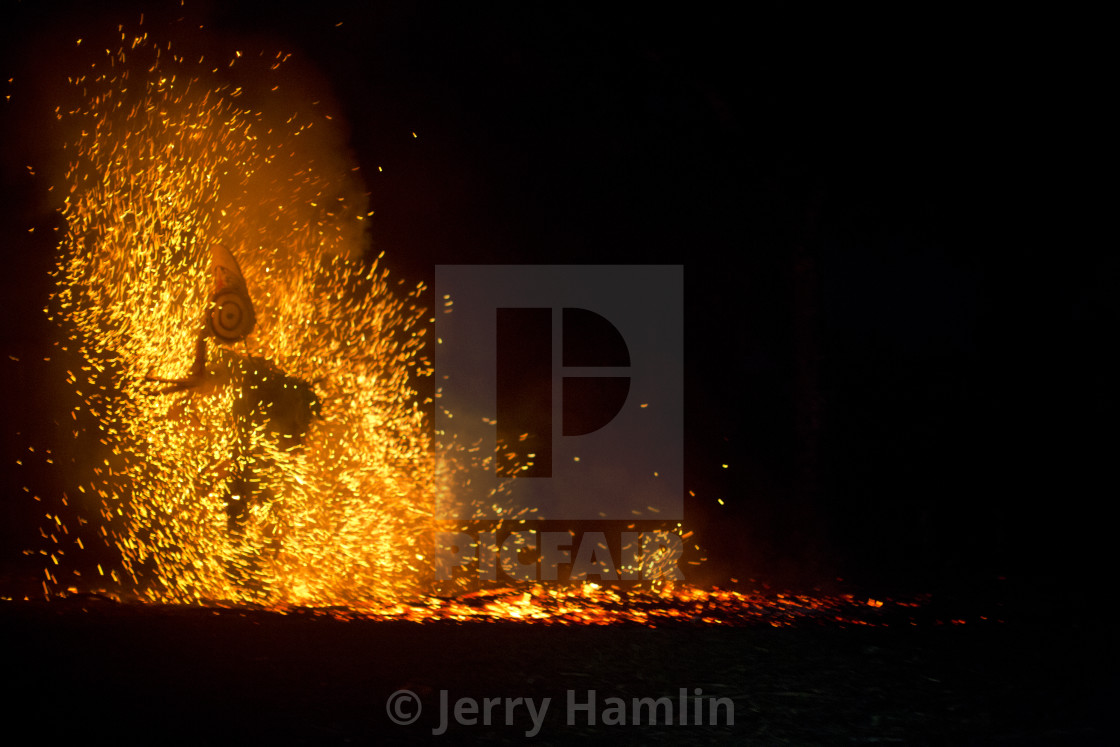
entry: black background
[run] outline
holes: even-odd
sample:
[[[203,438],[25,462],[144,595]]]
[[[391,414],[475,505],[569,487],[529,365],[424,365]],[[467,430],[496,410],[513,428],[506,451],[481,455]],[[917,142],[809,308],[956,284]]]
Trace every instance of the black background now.
[[[714,4],[668,9],[522,4],[193,4],[187,10],[224,39],[289,50],[330,84],[370,190],[373,247],[406,282],[430,282],[439,263],[683,263],[686,280],[686,489],[686,519],[710,558],[695,578],[705,584],[752,578],[776,584],[856,583],[898,590],[1012,596],[1030,605],[1088,603],[1084,592],[1107,585],[1114,421],[1115,242],[1094,230],[1104,206],[1099,69],[1104,56],[1091,20],[979,12],[945,5],[823,10],[780,3],[754,3],[734,15]],[[2,34],[6,95],[3,111],[3,433],[0,558],[9,581],[40,572],[20,551],[36,546],[42,506],[27,502],[25,484],[49,502],[57,479],[44,466],[15,467],[29,445],[46,447],[58,436],[46,413],[57,390],[38,360],[49,353],[50,330],[43,315],[57,219],[46,197],[47,178],[28,173],[58,148],[38,128],[54,108],[41,81],[69,73],[64,52],[74,37],[138,20],[140,6],[10,5]],[[145,27],[158,39],[160,24],[183,13],[145,8]]]

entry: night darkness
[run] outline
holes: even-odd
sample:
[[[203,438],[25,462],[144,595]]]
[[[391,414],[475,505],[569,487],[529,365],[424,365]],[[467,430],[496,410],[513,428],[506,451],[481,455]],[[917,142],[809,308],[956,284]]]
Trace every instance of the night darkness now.
[[[782,3],[753,3],[737,19],[714,6],[678,13],[586,7],[395,3],[211,6],[203,16],[215,32],[288,48],[328,81],[370,190],[373,243],[397,278],[432,283],[436,264],[681,264],[686,282],[686,523],[706,550],[697,582],[858,589],[878,594],[931,593],[937,602],[970,610],[989,605],[1027,617],[1094,616],[1111,588],[1110,525],[1100,512],[1113,492],[1118,261],[1110,240],[1091,229],[1104,206],[1104,190],[1090,178],[1101,162],[1098,76],[1104,48],[1053,19],[1004,17],[935,6],[898,11],[805,10]],[[4,397],[0,578],[17,588],[38,571],[20,552],[36,542],[39,509],[24,503],[24,484],[49,493],[52,478],[12,466],[29,444],[50,444],[55,430],[41,415],[53,395],[36,361],[49,354],[50,332],[43,315],[57,219],[47,205],[47,178],[26,169],[48,159],[53,144],[36,140],[35,124],[53,109],[36,86],[39,43],[65,44],[83,25],[133,23],[136,11],[34,10],[21,3],[5,20],[3,130],[4,333],[1,366]],[[157,34],[160,13],[149,10],[144,25]]]

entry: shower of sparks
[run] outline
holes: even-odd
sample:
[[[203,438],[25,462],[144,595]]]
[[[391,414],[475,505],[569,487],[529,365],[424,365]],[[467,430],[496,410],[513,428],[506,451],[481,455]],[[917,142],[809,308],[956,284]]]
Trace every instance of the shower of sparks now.
[[[82,104],[57,116],[72,131],[63,190],[66,226],[49,313],[64,335],[59,347],[76,362],[67,379],[82,401],[75,422],[92,415],[97,442],[78,430],[88,464],[80,492],[102,515],[102,532],[120,556],[119,568],[106,573],[148,601],[187,603],[221,602],[317,606],[388,602],[419,590],[430,567],[432,449],[414,378],[430,374],[424,354],[425,312],[417,305],[422,286],[410,291],[390,283],[385,270],[361,261],[366,207],[354,196],[352,166],[317,152],[310,128],[331,126],[312,103],[283,117],[241,108],[242,89],[221,82],[217,71],[236,63],[185,59],[146,38],[121,32],[121,45],[71,82]],[[258,323],[245,341],[223,347],[209,340],[204,384],[168,394],[144,377],[181,378],[188,373],[211,289],[210,247],[217,244],[229,249],[242,267]],[[272,108],[297,105],[285,99],[280,55],[268,61]],[[235,523],[228,517],[231,500],[247,504]],[[54,588],[66,588],[57,568],[45,572]],[[312,399],[321,403],[317,417],[307,417]]]
[[[274,97],[249,108],[245,90],[221,79],[233,65],[246,65],[242,51],[222,63],[181,55],[122,29],[119,46],[70,82],[79,104],[55,112],[72,134],[66,146],[68,168],[60,184],[65,225],[48,313],[61,333],[59,358],[72,362],[67,380],[79,403],[71,413],[77,478],[63,506],[78,500],[85,516],[100,515],[98,530],[118,559],[78,585],[119,601],[244,607],[354,619],[497,621],[584,624],[688,622],[785,625],[808,618],[866,625],[884,603],[844,597],[763,596],[665,581],[626,591],[593,583],[563,587],[526,584],[469,591],[470,583],[433,583],[435,529],[433,495],[469,475],[459,458],[489,464],[497,457],[477,453],[477,446],[451,444],[452,458],[437,460],[415,381],[432,373],[425,356],[426,311],[418,305],[423,286],[408,290],[363,259],[368,210],[353,167],[310,132],[331,127],[329,115],[286,95],[281,54],[264,61],[271,79],[255,83]],[[211,247],[226,248],[241,265],[257,324],[245,340],[225,347],[209,339],[202,382],[173,391],[147,378],[181,379],[189,373],[212,284]],[[83,551],[80,528],[49,513],[46,596],[84,596],[73,584],[59,537],[69,535]],[[639,560],[643,578],[674,578],[672,556],[658,550]],[[533,517],[510,505],[493,529],[514,528]],[[680,524],[673,531],[699,550]],[[510,448],[503,458],[525,461]],[[489,497],[506,509],[501,493]]]

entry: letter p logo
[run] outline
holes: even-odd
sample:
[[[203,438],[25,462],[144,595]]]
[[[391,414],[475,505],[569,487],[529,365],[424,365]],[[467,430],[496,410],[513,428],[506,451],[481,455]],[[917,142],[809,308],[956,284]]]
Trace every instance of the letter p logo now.
[[[437,438],[440,455],[436,518],[463,520],[506,518],[586,520],[681,519],[683,510],[683,273],[679,266],[438,266],[435,289],[444,306],[436,321]]]

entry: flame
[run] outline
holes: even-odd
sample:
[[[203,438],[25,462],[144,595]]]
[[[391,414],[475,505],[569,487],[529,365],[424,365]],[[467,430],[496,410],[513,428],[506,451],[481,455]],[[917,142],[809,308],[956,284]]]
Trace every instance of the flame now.
[[[222,83],[201,59],[194,64],[147,39],[121,32],[121,45],[72,81],[83,105],[56,115],[77,133],[65,148],[69,163],[62,185],[66,226],[49,313],[63,332],[62,348],[80,361],[67,379],[96,423],[99,444],[84,482],[100,505],[106,535],[119,554],[121,579],[147,601],[186,603],[223,601],[283,605],[340,605],[397,599],[418,589],[429,564],[425,543],[432,515],[432,454],[426,420],[413,382],[431,372],[424,356],[423,285],[401,293],[377,262],[363,263],[365,196],[352,194],[353,170],[317,152],[313,129],[330,127],[314,105],[280,118],[240,107],[242,88]],[[161,394],[145,376],[182,377],[189,370],[211,286],[209,252],[218,244],[238,258],[257,314],[257,326],[242,344],[207,347],[205,382],[180,392]],[[269,61],[274,108],[296,104],[284,98],[279,59]]]

